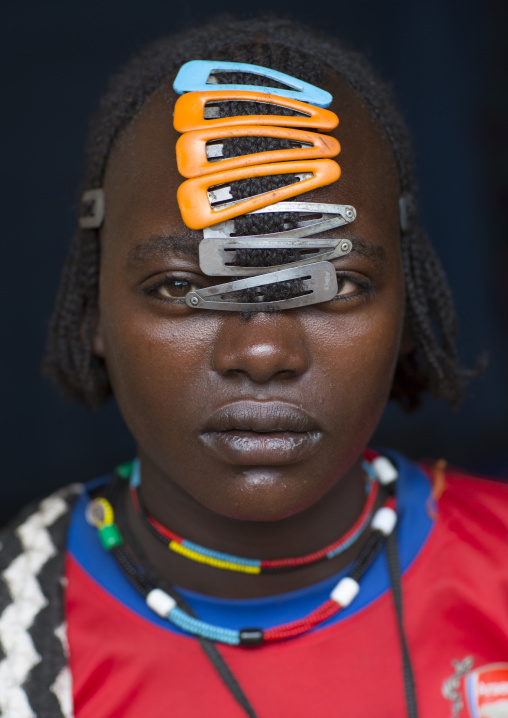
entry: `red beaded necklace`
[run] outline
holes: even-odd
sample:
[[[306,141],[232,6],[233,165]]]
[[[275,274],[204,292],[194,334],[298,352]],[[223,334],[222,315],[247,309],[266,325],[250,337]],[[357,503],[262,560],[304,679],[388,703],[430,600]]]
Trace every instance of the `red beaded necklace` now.
[[[255,575],[292,570],[326,559],[331,559],[342,553],[356,542],[370,522],[379,493],[379,483],[385,483],[383,469],[386,473],[385,457],[378,457],[371,462],[364,461],[363,466],[368,478],[366,486],[367,499],[358,518],[348,531],[336,541],[316,551],[301,556],[277,559],[251,559],[221,552],[200,545],[186,539],[164,526],[147,511],[143,504],[139,490],[139,466],[133,465],[131,475],[131,497],[134,508],[152,534],[172,551],[191,560],[217,568]]]

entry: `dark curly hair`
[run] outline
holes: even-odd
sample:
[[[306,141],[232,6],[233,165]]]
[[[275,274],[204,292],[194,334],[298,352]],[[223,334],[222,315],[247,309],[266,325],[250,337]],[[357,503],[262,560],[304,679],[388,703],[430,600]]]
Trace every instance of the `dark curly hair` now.
[[[407,408],[417,407],[424,390],[455,405],[462,398],[468,374],[460,365],[456,348],[456,317],[450,291],[441,265],[418,223],[412,149],[408,130],[393,101],[390,89],[379,79],[363,56],[297,23],[272,17],[239,21],[221,16],[201,27],[156,41],[131,60],[120,73],[113,78],[93,120],[87,146],[83,189],[101,187],[108,159],[117,137],[133,119],[150,95],[173,76],[183,63],[192,59],[234,60],[273,68],[318,85],[327,66],[339,74],[366,102],[388,137],[397,163],[401,192],[406,199],[406,220],[400,238],[406,289],[406,317],[412,332],[415,351],[399,360],[391,395]],[[90,407],[100,407],[112,393],[104,360],[93,355],[92,343],[98,296],[100,250],[98,230],[79,228],[75,236],[64,269],[55,308],[50,324],[44,373],[69,396]],[[269,214],[238,217],[235,228],[237,235],[277,231],[297,221],[297,214],[282,215]],[[264,149],[262,138],[254,148],[241,137],[227,142],[224,151],[228,157]],[[228,116],[259,113],[254,103],[232,103],[221,104],[221,111]],[[253,190],[237,181],[232,188],[234,198],[246,196]],[[257,179],[277,184],[291,182],[291,176]],[[278,257],[265,263],[281,263]],[[242,80],[228,76],[227,82]],[[267,191],[264,183],[257,191]]]

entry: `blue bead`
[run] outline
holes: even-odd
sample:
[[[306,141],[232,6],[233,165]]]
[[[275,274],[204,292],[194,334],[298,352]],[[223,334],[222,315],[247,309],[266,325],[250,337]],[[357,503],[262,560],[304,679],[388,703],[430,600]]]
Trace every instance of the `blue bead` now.
[[[139,459],[136,458],[132,464],[132,469],[129,482],[131,488],[137,488],[140,484],[140,464]]]
[[[328,107],[331,103],[333,98],[330,93],[310,84],[286,74],[272,69],[245,63],[195,60],[186,63],[181,67],[174,82],[174,89],[177,94],[194,91],[246,91],[267,93],[298,100],[320,107]],[[284,89],[265,86],[206,83],[212,71],[248,73],[271,79],[288,86],[293,89]]]
[[[347,541],[336,549],[332,551],[327,554],[327,558],[331,559],[348,549],[356,540],[361,532],[363,531],[365,525],[362,525],[356,533]]]
[[[242,558],[237,556],[213,550],[187,540],[183,540],[181,545],[203,555],[220,560],[241,565],[255,567],[259,567],[261,562],[259,560]]]
[[[192,617],[187,614],[175,606],[168,614],[168,618],[174,625],[191,634],[200,636],[231,645],[238,645],[240,641],[239,632],[233,629],[221,628]]]
[[[362,467],[363,469],[367,474],[369,478],[370,479],[374,481],[377,480],[377,475],[376,473],[369,462],[365,461],[362,462]]]

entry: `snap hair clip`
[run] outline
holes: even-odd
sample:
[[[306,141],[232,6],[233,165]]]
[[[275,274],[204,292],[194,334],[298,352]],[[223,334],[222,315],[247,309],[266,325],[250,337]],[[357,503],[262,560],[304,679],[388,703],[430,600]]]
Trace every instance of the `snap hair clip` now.
[[[105,208],[104,192],[101,188],[86,190],[81,197],[81,202],[80,215],[78,220],[80,228],[99,228],[104,220]]]
[[[275,239],[289,239],[304,238],[310,235],[321,233],[352,222],[356,217],[356,210],[352,205],[291,201],[289,202],[279,202],[248,213],[250,215],[266,213],[297,213],[302,216],[298,219],[297,227],[265,235]],[[203,229],[203,239],[222,239],[236,236],[234,218]],[[246,240],[258,238],[262,235],[244,236],[240,237]]]
[[[264,125],[314,129],[327,132],[338,126],[339,119],[334,112],[287,97],[278,96],[272,92],[266,93],[257,91],[237,91],[209,90],[202,92],[189,92],[178,98],[175,104],[173,125],[175,129],[181,133],[214,127],[246,125]],[[225,102],[242,102],[260,105],[259,114],[246,114],[220,118],[220,104]],[[262,114],[262,105],[270,105],[294,112],[294,115],[282,114]]]
[[[232,91],[241,90],[246,91],[263,92],[295,99],[325,108],[329,106],[333,99],[331,94],[313,85],[281,72],[268,68],[246,63],[199,60],[193,60],[182,65],[175,79],[173,87],[176,93],[181,95],[191,91],[205,91],[210,89],[210,84],[216,84],[226,90]],[[236,73],[249,74],[268,79],[287,86],[283,88],[243,84],[226,84],[218,83],[217,73],[223,74]]]
[[[306,266],[286,269],[246,279],[238,280],[190,292],[185,297],[186,304],[191,308],[225,311],[241,311],[284,310],[329,301],[337,294],[338,287],[335,267],[329,262],[322,261]],[[269,301],[264,300],[271,286],[291,281],[295,286],[295,295],[289,298]],[[247,294],[248,298],[242,301],[242,292]],[[254,301],[249,301],[249,297],[255,297]]]
[[[201,271],[210,276],[250,276],[274,272],[287,268],[299,267],[324,260],[328,261],[347,255],[352,250],[352,241],[345,239],[275,239],[270,236],[260,236],[251,238],[209,239],[203,239],[199,245],[199,260]],[[236,256],[237,252],[245,249],[262,251],[268,249],[291,249],[299,251],[301,258],[295,261],[287,262],[282,265],[258,266],[241,266]]]
[[[276,203],[280,201],[332,183],[340,177],[340,167],[334,160],[322,159],[257,165],[253,167],[244,167],[185,180],[178,189],[177,198],[183,221],[190,229],[200,229]],[[264,176],[278,176],[285,174],[296,174],[297,181],[283,187],[243,199],[234,200],[229,187],[232,182]]]
[[[248,126],[242,126],[211,128],[186,132],[180,136],[176,144],[176,154],[178,170],[184,177],[189,178],[242,167],[275,162],[335,157],[340,151],[340,145],[336,139],[327,135],[282,127],[262,126]],[[280,149],[275,149],[229,157],[224,154],[226,141],[232,138],[252,138],[252,137],[278,140],[287,146]]]
[[[410,198],[407,193],[402,195],[399,199],[399,208],[400,224],[400,228],[404,233],[409,227],[409,208]]]

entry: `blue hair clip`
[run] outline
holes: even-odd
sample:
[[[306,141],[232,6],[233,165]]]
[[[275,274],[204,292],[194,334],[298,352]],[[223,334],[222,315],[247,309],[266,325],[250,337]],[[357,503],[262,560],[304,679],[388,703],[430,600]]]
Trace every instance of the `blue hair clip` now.
[[[228,91],[250,91],[261,92],[303,101],[316,106],[326,108],[331,104],[333,98],[330,93],[310,84],[286,74],[272,69],[245,63],[195,60],[186,63],[181,67],[174,82],[174,89],[177,94],[182,94],[193,91],[207,91],[214,89]],[[288,89],[265,86],[228,84],[218,84],[213,76],[218,72],[224,73],[232,72],[252,74],[276,81],[289,87]]]

